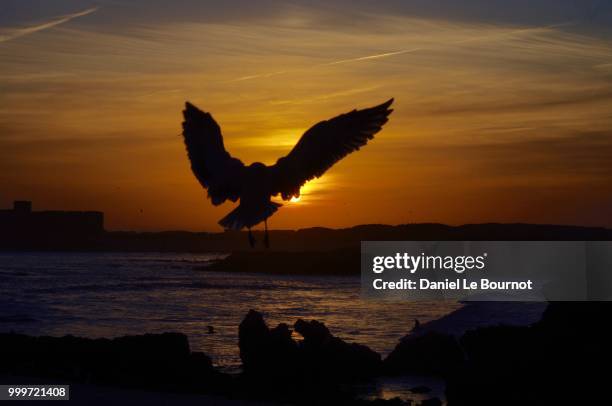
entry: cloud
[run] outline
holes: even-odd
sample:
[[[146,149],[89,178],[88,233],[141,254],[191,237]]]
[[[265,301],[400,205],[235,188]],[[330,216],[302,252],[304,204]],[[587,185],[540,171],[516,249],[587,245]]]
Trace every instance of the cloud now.
[[[419,219],[449,222],[546,220],[552,222],[588,223],[606,217],[596,206],[612,203],[612,193],[600,196],[612,177],[611,152],[612,42],[598,32],[580,31],[578,25],[558,24],[572,17],[538,20],[532,26],[408,16],[398,13],[371,13],[347,26],[346,16],[335,13],[339,2],[311,13],[311,7],[280,9],[268,15],[258,8],[247,13],[238,7],[218,13],[203,2],[188,14],[155,17],[147,13],[162,12],[161,1],[149,12],[139,1],[114,5],[102,0],[100,10],[88,18],[0,46],[0,135],[0,162],[4,194],[19,196],[27,189],[53,200],[76,194],[44,192],[51,187],[69,189],[60,177],[70,178],[82,190],[93,196],[102,182],[139,185],[154,171],[167,180],[147,196],[152,201],[200,201],[202,192],[193,182],[180,136],[180,108],[186,99],[211,112],[222,127],[228,151],[244,160],[272,163],[291,149],[306,127],[354,108],[367,107],[394,95],[398,107],[385,131],[363,152],[336,166],[329,174],[337,177],[329,194],[319,186],[297,206],[304,211],[277,223],[290,228],[312,223],[337,226],[353,222],[397,222],[406,220],[406,201]],[[143,199],[135,193],[122,192],[101,207],[118,227],[130,227],[130,216],[116,217],[131,207],[126,201]],[[185,227],[216,226],[215,215],[194,226],[192,218],[201,218],[201,205],[160,214]],[[545,207],[579,208],[582,199],[594,215],[563,213],[541,217],[538,209],[521,212],[537,203],[536,196]],[[47,17],[29,15],[29,20],[59,24],[57,17],[78,9],[72,6],[45,12]],[[351,202],[355,216],[338,223],[347,202]],[[9,27],[26,27],[13,20]],[[247,74],[260,78],[246,81]],[[88,205],[99,205],[94,197]]]
[[[474,113],[505,113],[521,111],[532,111],[540,109],[578,105],[602,102],[608,102],[612,101],[612,89],[606,89],[602,90],[594,89],[588,89],[578,92],[566,92],[561,95],[550,95],[544,98],[539,95],[531,94],[520,100],[502,101],[495,103],[474,101],[472,104],[464,103],[465,104],[457,103],[452,105],[440,106],[429,111],[425,110],[428,114],[439,116],[444,115],[462,115]]]
[[[532,181],[538,176],[556,184],[565,184],[575,182],[585,184],[608,182],[612,173],[612,163],[609,158],[612,153],[612,133],[608,131],[576,131],[568,134],[549,136],[543,135],[539,138],[523,139],[507,142],[489,143],[478,145],[466,145],[449,147],[460,153],[471,161],[477,173],[485,169],[491,177],[504,176],[514,176],[519,177],[527,183]]]
[[[515,29],[513,28],[493,28],[489,26],[465,26],[462,31],[460,26],[448,24],[445,27],[450,28],[455,27],[463,37],[458,39],[451,37],[442,35],[439,39],[422,46],[412,47],[388,52],[371,54],[363,56],[341,59],[312,65],[299,68],[274,71],[266,73],[243,76],[227,81],[228,83],[245,81],[249,80],[269,78],[274,76],[300,72],[312,69],[360,62],[369,61],[415,53],[422,51],[441,51],[445,49],[473,44],[481,42],[486,43],[499,43],[503,41],[509,41],[517,37],[527,37],[554,33],[561,27],[576,25],[574,22],[568,21],[563,23],[540,26]],[[480,28],[484,33],[470,33],[470,28]],[[412,23],[419,24],[419,20],[409,19]],[[440,27],[444,27],[443,23]]]
[[[88,9],[59,17],[37,25],[22,28],[6,29],[0,32],[0,43],[6,42],[20,37],[38,32],[50,28],[66,23],[76,18],[88,15],[98,10],[98,7],[93,7]]]

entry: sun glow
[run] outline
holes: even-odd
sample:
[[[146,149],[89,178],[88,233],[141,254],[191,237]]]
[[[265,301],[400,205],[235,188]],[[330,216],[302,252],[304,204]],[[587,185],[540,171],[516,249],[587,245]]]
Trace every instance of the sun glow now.
[[[326,174],[326,177],[314,179],[305,183],[299,190],[299,196],[292,196],[288,202],[281,200],[279,194],[273,198],[281,204],[288,204],[288,207],[299,207],[315,205],[322,200],[322,196],[334,183],[334,174]]]

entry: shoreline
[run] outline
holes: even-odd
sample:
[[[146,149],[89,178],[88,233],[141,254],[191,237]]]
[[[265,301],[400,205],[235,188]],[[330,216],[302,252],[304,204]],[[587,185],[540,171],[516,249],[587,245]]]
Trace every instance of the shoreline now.
[[[312,321],[307,323],[300,320],[296,323],[294,328],[300,333],[305,341],[296,342],[285,333],[281,333],[281,335],[274,339],[276,332],[282,325],[273,329],[267,327],[262,317],[256,313],[249,313],[240,326],[240,337],[239,344],[241,355],[243,358],[243,363],[247,361],[247,367],[240,373],[233,373],[229,374],[222,372],[218,366],[213,366],[211,359],[201,358],[203,363],[201,367],[197,367],[198,370],[205,371],[205,376],[209,377],[207,379],[219,382],[222,387],[226,387],[221,394],[210,394],[210,389],[205,389],[205,397],[198,393],[192,394],[185,394],[185,389],[180,389],[176,393],[176,389],[165,392],[159,392],[150,388],[146,388],[139,387],[138,380],[130,383],[132,378],[126,377],[128,380],[122,385],[113,385],[100,387],[99,382],[92,385],[83,385],[83,383],[88,384],[88,381],[83,382],[81,377],[76,380],[77,386],[85,398],[104,399],[110,399],[116,396],[127,396],[139,399],[144,401],[150,399],[149,396],[156,396],[155,400],[159,399],[159,403],[154,402],[151,404],[163,404],[164,401],[179,398],[187,404],[192,404],[189,402],[204,401],[213,401],[217,404],[224,405],[243,404],[230,401],[223,403],[227,398],[223,397],[236,390],[231,388],[238,384],[238,393],[242,393],[246,390],[246,404],[269,404],[267,403],[252,403],[254,394],[249,391],[254,389],[245,389],[253,385],[249,381],[258,382],[259,376],[264,377],[271,376],[275,379],[285,380],[290,377],[283,375],[283,371],[286,369],[284,365],[292,365],[293,362],[304,362],[298,361],[301,357],[296,357],[295,350],[291,350],[287,353],[282,352],[278,354],[279,348],[289,348],[296,345],[300,347],[307,345],[303,348],[309,348],[308,346],[318,342],[318,336],[321,334],[331,337],[324,342],[338,342],[339,347],[332,352],[343,351],[348,351],[349,348],[363,348],[363,356],[366,356],[359,362],[357,358],[353,359],[359,353],[354,353],[352,349],[345,354],[353,354],[343,362],[340,357],[337,361],[325,360],[329,355],[324,355],[325,358],[321,358],[319,362],[331,362],[330,366],[325,368],[337,368],[345,362],[352,358],[351,363],[356,362],[358,363],[348,369],[345,368],[349,365],[341,367],[339,374],[333,379],[338,379],[338,377],[344,377],[352,388],[354,389],[348,392],[356,391],[354,395],[350,395],[353,400],[350,401],[358,403],[346,403],[349,400],[345,399],[346,404],[357,404],[362,401],[367,402],[377,401],[376,393],[382,394],[389,393],[394,393],[401,396],[411,396],[411,391],[410,387],[402,386],[401,381],[407,386],[407,382],[411,382],[409,376],[421,377],[432,376],[436,375],[443,376],[447,373],[442,370],[434,371],[426,368],[418,367],[415,371],[412,365],[409,369],[399,373],[393,367],[387,371],[386,363],[397,358],[402,356],[403,350],[398,352],[405,343],[409,343],[415,339],[421,337],[425,337],[426,341],[432,343],[427,345],[437,346],[435,338],[432,342],[429,337],[435,337],[441,335],[445,336],[449,335],[458,339],[470,330],[475,330],[498,324],[521,326],[531,325],[536,319],[518,321],[517,317],[524,313],[520,304],[514,303],[509,303],[497,304],[489,302],[483,302],[479,303],[471,303],[443,317],[421,325],[418,329],[408,333],[402,338],[398,336],[398,345],[395,350],[384,359],[382,359],[378,356],[380,361],[374,361],[374,364],[365,360],[371,356],[366,354],[370,351],[367,347],[356,344],[349,344],[331,334],[322,323]],[[99,348],[114,348],[112,347],[107,347],[115,342],[119,345],[138,345],[134,349],[138,348],[137,352],[142,350],[142,348],[147,348],[147,351],[153,351],[156,347],[158,350],[166,348],[161,352],[157,352],[157,357],[161,356],[163,358],[172,355],[172,359],[177,357],[184,360],[182,365],[188,365],[184,362],[192,362],[187,360],[194,356],[199,359],[200,353],[191,352],[192,355],[186,358],[189,351],[189,346],[186,336],[179,333],[166,333],[161,335],[152,335],[127,337],[120,337],[113,339],[85,339],[68,336],[51,338],[43,337],[36,337],[16,335],[6,335],[6,333],[0,333],[0,338],[6,341],[8,336],[8,342],[19,342],[19,340],[26,340],[25,343],[30,342],[34,343],[39,342],[46,342],[52,344],[44,344],[46,349],[50,345],[60,345],[59,349],[64,349],[61,351],[74,351],[70,348],[80,348],[84,345],[88,346],[93,345],[98,346],[103,345]],[[244,358],[246,349],[246,336],[254,343],[249,345],[256,354],[264,354],[262,359],[261,355],[257,355],[256,361],[248,361],[248,358]],[[315,387],[320,384],[318,379],[308,383],[311,378],[308,379],[293,389],[299,392],[308,388],[312,391],[313,384]],[[327,351],[327,344],[323,347],[317,347],[323,344],[316,344],[315,348],[319,348],[310,357],[314,355],[316,359],[331,350],[331,346]],[[359,373],[352,378],[347,375],[348,371],[357,371],[360,369],[354,369],[363,362],[367,362],[361,366],[364,376]],[[253,338],[252,333],[245,334],[250,331],[261,331],[262,328],[268,332],[258,338]],[[503,319],[485,318],[482,317],[491,314],[503,314],[507,316]],[[298,372],[302,368],[319,368],[319,366],[311,365],[307,363],[297,369]],[[328,389],[325,390],[332,390],[333,396],[339,396],[342,392],[335,392],[339,389]],[[413,396],[409,399],[424,399],[429,397],[420,395],[415,397]],[[50,366],[42,359],[43,371]],[[440,388],[433,392],[439,399],[440,395]],[[268,347],[268,340],[275,343],[272,347]],[[8,350],[9,345],[5,341],[4,346],[5,351]],[[265,394],[255,395],[255,399],[261,396],[265,399]],[[451,364],[456,361],[449,359],[443,362],[450,362]],[[108,350],[95,350],[104,353],[108,353]],[[138,356],[133,360],[140,360],[145,359]],[[387,399],[392,402],[387,394],[382,397]],[[384,385],[390,385],[384,382],[392,382],[390,388]],[[363,389],[368,387],[370,392],[364,392]],[[5,371],[0,375],[8,376]],[[161,344],[155,344],[152,348],[151,344],[156,342]],[[382,368],[380,372],[376,372],[377,368]],[[305,379],[300,373],[300,380]],[[82,362],[80,361],[63,361],[66,362]],[[306,385],[303,389],[299,389],[302,385]],[[68,356],[66,359],[76,359]],[[212,389],[219,384],[213,384]],[[102,395],[96,395],[100,390]],[[363,388],[362,389],[359,395],[359,387]],[[150,365],[164,365],[156,363]],[[193,391],[193,389],[188,389],[187,392]],[[169,351],[165,356],[164,351]],[[398,381],[397,378],[404,377]],[[163,396],[159,393],[166,393]],[[207,357],[203,353],[202,357]],[[290,360],[295,360],[285,364]],[[85,368],[92,368],[91,364],[90,366]],[[43,383],[49,381],[39,381]],[[164,345],[159,348],[158,345]],[[395,387],[392,385],[395,381]],[[406,365],[410,366],[411,362]],[[275,398],[275,402],[279,400]],[[272,378],[265,378],[266,380]],[[195,390],[197,392],[202,390]],[[172,388],[173,386],[167,387]]]
[[[269,230],[271,248],[267,249],[263,246],[264,234],[262,230],[253,230],[253,236],[259,243],[254,250],[249,247],[246,231],[204,232],[176,231],[143,232],[131,231],[104,231],[97,233],[72,236],[63,235],[61,230],[31,235],[0,235],[0,252],[20,251],[117,252],[164,252],[187,253],[254,252],[294,252],[335,251],[345,249],[359,249],[361,241],[486,241],[494,240],[501,241],[527,240],[532,241],[585,241],[612,240],[612,229],[603,227],[515,223],[492,223],[468,224],[453,226],[435,223],[414,223],[397,225],[368,224],[336,229],[317,227],[294,230]]]

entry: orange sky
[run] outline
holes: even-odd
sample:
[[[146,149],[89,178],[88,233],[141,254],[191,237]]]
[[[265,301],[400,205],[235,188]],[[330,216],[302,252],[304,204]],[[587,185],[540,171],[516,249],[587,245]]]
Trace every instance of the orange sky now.
[[[108,229],[158,230],[163,229],[220,230],[217,221],[233,208],[230,203],[214,208],[190,171],[180,134],[181,110],[185,99],[212,113],[223,129],[226,148],[245,163],[260,161],[270,164],[288,152],[304,131],[316,122],[356,108],[368,107],[395,96],[395,110],[386,126],[367,147],[341,161],[323,177],[306,185],[300,202],[287,204],[268,222],[273,229],[317,226],[342,227],[364,223],[442,222],[452,224],[483,222],[530,222],[612,226],[612,38],[599,27],[588,29],[564,17],[556,21],[494,21],[436,16],[431,13],[364,12],[346,22],[341,9],[289,6],[267,13],[248,10],[241,16],[218,10],[194,16],[155,14],[156,1],[142,20],[129,20],[139,14],[138,1],[130,7],[102,1],[86,6],[66,2],[66,9],[19,13],[19,19],[0,24],[0,206],[9,207],[13,199],[33,199],[35,209],[104,210]]]

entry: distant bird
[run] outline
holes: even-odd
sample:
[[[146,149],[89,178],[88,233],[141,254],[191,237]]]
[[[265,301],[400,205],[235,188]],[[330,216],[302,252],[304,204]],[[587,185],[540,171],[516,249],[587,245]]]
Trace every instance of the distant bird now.
[[[203,112],[187,101],[184,112],[183,135],[192,170],[201,185],[208,190],[208,195],[214,205],[219,205],[228,200],[235,202],[240,199],[239,206],[218,222],[226,229],[240,230],[246,227],[249,231],[249,243],[254,247],[255,241],[251,233],[251,228],[264,220],[265,226],[265,246],[269,245],[267,219],[282,205],[271,201],[271,197],[280,194],[284,201],[300,195],[300,188],[309,180],[320,177],[335,163],[350,153],[365,145],[382,127],[388,120],[393,98],[384,103],[368,109],[356,110],[316,124],[304,133],[298,142],[287,156],[281,158],[271,167],[259,162],[246,166],[238,159],[233,157],[225,150],[220,127],[209,113]]]

